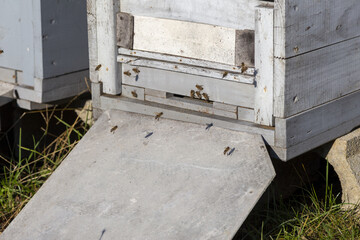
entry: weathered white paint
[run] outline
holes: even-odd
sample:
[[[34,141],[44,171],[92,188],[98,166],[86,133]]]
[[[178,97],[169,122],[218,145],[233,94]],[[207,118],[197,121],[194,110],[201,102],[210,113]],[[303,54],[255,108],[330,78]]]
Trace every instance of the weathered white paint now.
[[[238,107],[237,110],[238,119],[241,120],[247,121],[249,122],[253,122],[254,120],[254,118],[255,114],[254,109],[244,108],[242,107]]]
[[[142,100],[144,101],[145,99],[144,88],[140,88],[132,86],[124,85],[123,83],[122,88],[122,96],[134,99]]]
[[[97,27],[96,25],[97,43],[97,66],[101,64],[98,75],[98,81],[101,81],[103,84],[103,91],[104,93],[116,95],[121,93],[121,75],[119,71],[119,67],[116,59],[117,53],[116,28],[116,13],[120,11],[119,6],[119,0],[96,0],[96,19]]]
[[[246,29],[255,30],[254,21],[255,7],[261,2],[257,0],[208,0],[185,0],[181,1],[175,0],[121,0],[121,11],[136,15],[161,18],[165,18],[185,21],[203,23],[227,27],[241,30]]]
[[[255,114],[254,118],[254,122],[263,125],[270,126],[274,126],[273,109],[273,105],[274,97],[273,92],[274,70],[273,25],[273,8],[269,6],[261,6],[256,8],[255,20],[256,24],[255,31],[255,66],[257,71],[255,79],[256,83],[255,94],[255,103],[254,110]]]
[[[12,69],[2,68],[0,66],[0,81],[2,81],[10,83],[16,83],[16,71]]]
[[[235,29],[226,28],[212,25],[157,18],[134,16],[134,50],[140,50],[161,53],[199,59],[227,64],[231,65],[235,65],[235,45],[236,33]]]

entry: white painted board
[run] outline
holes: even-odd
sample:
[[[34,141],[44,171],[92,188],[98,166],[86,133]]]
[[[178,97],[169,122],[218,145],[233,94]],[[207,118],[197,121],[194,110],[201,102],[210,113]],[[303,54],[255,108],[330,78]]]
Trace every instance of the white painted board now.
[[[213,239],[230,240],[235,234],[274,177],[275,172],[261,136],[244,133],[213,127],[206,131],[206,126],[163,119],[156,121],[153,117],[117,111],[110,111],[103,114],[82,140],[62,163],[1,236],[1,240],[10,239],[14,240],[33,239],[102,239],[145,239],[153,240],[164,239]],[[222,154],[227,146],[235,148],[234,152],[229,156]],[[114,125],[118,127],[115,131],[111,132]],[[150,132],[154,133],[145,139]]]

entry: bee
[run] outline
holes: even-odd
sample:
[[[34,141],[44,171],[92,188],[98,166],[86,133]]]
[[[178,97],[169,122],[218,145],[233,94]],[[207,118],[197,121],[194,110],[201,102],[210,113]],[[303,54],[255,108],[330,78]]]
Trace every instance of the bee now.
[[[241,73],[243,73],[247,71],[248,69],[248,68],[244,62],[242,62],[241,65]]]
[[[110,132],[114,133],[118,127],[117,125],[113,127],[112,127],[110,131]]]
[[[141,73],[139,72],[141,71],[137,68],[134,68],[132,69],[134,73],[135,72],[137,74]]]
[[[226,71],[225,71],[223,74],[222,78],[224,78],[230,73]]]
[[[5,52],[2,50],[0,50],[0,54],[3,54]]]
[[[102,65],[100,64],[96,66],[95,71],[99,71],[101,69]]]
[[[131,92],[132,96],[136,98],[138,97],[138,96],[135,90]]]
[[[209,97],[208,94],[204,93],[202,95],[206,101],[209,101]]]
[[[227,155],[229,156],[230,155],[235,151],[235,148],[232,148],[228,153]]]
[[[230,149],[229,145],[228,147],[226,147],[223,153],[225,156],[227,153]]]
[[[195,91],[193,90],[190,91],[190,96],[191,98],[195,98]]]
[[[130,77],[131,75],[130,71],[125,71],[124,73],[125,75]]]
[[[200,91],[196,91],[196,94],[199,99],[202,99],[202,95],[201,95]]]
[[[155,119],[157,120],[161,119],[160,118],[163,114],[163,112],[159,112],[161,113],[156,113]]]
[[[201,91],[203,90],[203,86],[201,85],[196,85],[196,88]]]

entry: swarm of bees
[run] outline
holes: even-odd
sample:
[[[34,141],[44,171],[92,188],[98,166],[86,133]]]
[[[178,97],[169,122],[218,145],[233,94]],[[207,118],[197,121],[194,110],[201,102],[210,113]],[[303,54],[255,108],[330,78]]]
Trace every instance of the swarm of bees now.
[[[201,100],[203,99],[208,102],[210,101],[209,99],[209,95],[206,93],[204,93],[200,92],[204,90],[204,89],[202,85],[197,84],[195,85],[196,89],[197,90],[191,90],[190,93],[190,97],[194,99],[196,98]]]

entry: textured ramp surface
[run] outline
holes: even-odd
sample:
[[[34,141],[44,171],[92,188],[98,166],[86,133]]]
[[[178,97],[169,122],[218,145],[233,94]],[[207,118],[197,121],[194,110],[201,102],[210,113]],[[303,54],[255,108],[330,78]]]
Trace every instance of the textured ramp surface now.
[[[104,113],[81,141],[2,235],[0,239],[24,240],[77,239],[157,239],[231,239],[275,175],[272,165],[261,136],[221,129],[213,127],[206,131],[205,126],[163,119],[156,121],[153,117],[117,111],[111,111]],[[226,146],[237,148],[231,156],[224,156],[223,152]],[[113,126],[119,126],[114,132],[109,132]],[[153,132],[152,137],[144,138],[149,132]]]

